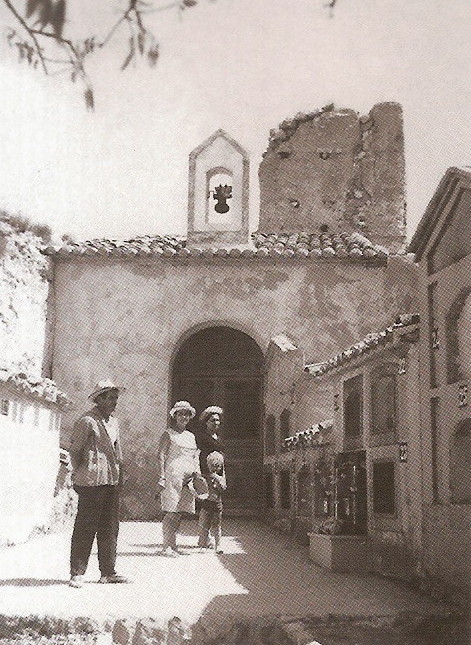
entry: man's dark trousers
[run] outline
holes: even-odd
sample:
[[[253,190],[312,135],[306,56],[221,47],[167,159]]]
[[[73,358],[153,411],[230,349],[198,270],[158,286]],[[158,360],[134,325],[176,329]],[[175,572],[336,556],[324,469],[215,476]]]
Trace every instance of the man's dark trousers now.
[[[116,573],[115,568],[118,531],[119,533],[119,485],[103,485],[101,486],[74,486],[78,496],[78,508],[71,543],[71,554],[70,563],[72,576],[85,574],[95,536],[97,540],[99,568],[102,576],[111,576]]]

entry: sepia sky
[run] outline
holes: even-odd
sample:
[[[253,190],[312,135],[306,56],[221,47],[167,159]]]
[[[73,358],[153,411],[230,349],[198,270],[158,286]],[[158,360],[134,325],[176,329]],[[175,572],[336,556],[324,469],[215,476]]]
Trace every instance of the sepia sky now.
[[[339,0],[333,18],[318,0],[200,0],[198,6],[179,15],[174,11],[156,12],[148,19],[161,43],[161,57],[155,70],[140,64],[120,73],[119,68],[125,56],[126,31],[118,35],[90,66],[96,97],[96,112],[86,112],[80,89],[62,76],[47,78],[16,62],[15,55],[3,42],[0,46],[0,207],[52,226],[57,233],[71,233],[78,237],[120,237],[149,233],[185,233],[186,225],[188,153],[217,128],[223,128],[250,152],[252,171],[251,198],[251,227],[256,229],[258,210],[257,166],[266,147],[269,131],[285,118],[332,103],[365,113],[377,102],[392,100],[404,105],[409,236],[413,231],[443,174],[450,165],[471,165],[471,94],[470,83],[471,4],[470,0]],[[92,33],[103,35],[118,16],[119,0],[69,0],[67,32],[80,37]],[[5,9],[0,9],[0,20],[4,26],[9,20]],[[156,0],[155,6],[164,5],[166,0]]]

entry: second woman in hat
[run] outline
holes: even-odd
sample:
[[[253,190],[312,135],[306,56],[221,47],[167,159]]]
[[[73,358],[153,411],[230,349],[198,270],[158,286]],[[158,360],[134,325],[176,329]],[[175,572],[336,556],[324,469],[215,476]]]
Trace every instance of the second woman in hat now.
[[[160,441],[158,453],[159,477],[158,483],[160,491],[162,509],[164,516],[162,524],[163,538],[163,555],[173,557],[179,553],[176,542],[177,533],[180,525],[182,513],[195,513],[195,498],[187,484],[200,474],[199,453],[193,433],[186,429],[188,423],[195,415],[195,409],[186,401],[178,401],[170,411],[171,422],[170,427],[165,430]]]
[[[200,451],[200,464],[201,472],[205,475],[209,474],[207,463],[207,458],[210,453],[215,452],[224,453],[224,448],[219,436],[219,430],[221,425],[223,410],[218,406],[213,405],[208,407],[201,413],[199,418],[200,422],[200,429],[195,433],[197,446]]]

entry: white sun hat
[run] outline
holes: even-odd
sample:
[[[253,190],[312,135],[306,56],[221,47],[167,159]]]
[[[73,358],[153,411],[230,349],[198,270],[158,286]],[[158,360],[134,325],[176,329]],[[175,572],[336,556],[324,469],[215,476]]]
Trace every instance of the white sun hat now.
[[[173,406],[169,413],[169,414],[173,419],[177,411],[186,410],[190,412],[191,416],[191,418],[195,417],[196,413],[196,411],[194,407],[187,401],[177,401]]]

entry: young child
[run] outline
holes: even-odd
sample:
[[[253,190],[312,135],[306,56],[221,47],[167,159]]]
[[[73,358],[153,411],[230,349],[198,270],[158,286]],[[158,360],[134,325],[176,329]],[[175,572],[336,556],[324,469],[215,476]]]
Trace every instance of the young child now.
[[[211,533],[214,539],[214,548],[218,554],[223,553],[220,545],[221,537],[222,512],[223,508],[222,499],[222,492],[226,490],[226,480],[224,468],[224,460],[223,456],[220,452],[214,451],[207,456],[208,475],[206,476],[208,485],[209,493],[207,499],[201,501],[201,507],[199,519],[199,535],[198,546],[201,548],[210,548],[209,534]]]

